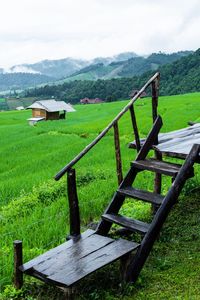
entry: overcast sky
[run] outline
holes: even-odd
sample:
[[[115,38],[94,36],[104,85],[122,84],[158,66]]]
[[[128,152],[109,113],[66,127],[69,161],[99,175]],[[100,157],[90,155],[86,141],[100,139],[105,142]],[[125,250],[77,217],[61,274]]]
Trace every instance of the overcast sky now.
[[[1,5],[0,28],[0,67],[7,67],[15,64],[26,63],[31,63],[45,59],[56,59],[68,57],[83,58],[89,59],[99,56],[110,56],[122,52],[131,51],[141,54],[146,54],[159,51],[170,52],[181,50],[196,50],[200,45],[200,0],[0,0]]]

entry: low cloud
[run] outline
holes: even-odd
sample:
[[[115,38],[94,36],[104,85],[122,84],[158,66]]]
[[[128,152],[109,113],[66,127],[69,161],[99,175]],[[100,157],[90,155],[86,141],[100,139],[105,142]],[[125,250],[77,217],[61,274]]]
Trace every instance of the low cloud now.
[[[159,51],[171,52],[181,50],[191,49],[196,50],[199,46],[199,38],[200,18],[199,14],[200,8],[200,2],[196,0],[167,0],[160,1],[158,0],[142,0],[138,1],[134,0],[56,0],[45,0],[41,1],[37,0],[20,0],[16,1],[8,0],[1,4],[0,49],[1,49],[0,62],[0,66],[9,66],[26,62],[30,63],[45,59],[50,59],[63,58],[69,56],[75,57],[90,58],[98,56],[106,56],[125,51],[133,51],[141,54]]]

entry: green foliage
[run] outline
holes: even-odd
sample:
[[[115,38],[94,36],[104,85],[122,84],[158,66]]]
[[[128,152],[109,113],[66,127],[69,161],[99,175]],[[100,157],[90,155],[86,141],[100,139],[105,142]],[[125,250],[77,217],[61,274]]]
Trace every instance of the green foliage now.
[[[104,99],[109,102],[119,99],[128,98],[132,90],[137,89],[142,86],[157,69],[161,72],[160,95],[170,95],[181,94],[200,91],[200,49],[189,55],[178,55],[175,53],[170,55],[162,54],[153,54],[146,59],[139,57],[133,58],[125,62],[117,62],[117,68],[119,68],[119,64],[123,64],[123,68],[120,67],[120,72],[112,77],[123,77],[121,78],[113,78],[109,80],[105,80],[99,79],[95,81],[87,80],[82,81],[78,80],[67,82],[57,85],[46,85],[43,87],[27,91],[26,96],[47,97],[54,96],[65,101],[75,103],[79,102],[80,99],[85,97],[92,98],[98,97]],[[80,79],[97,79],[99,73],[104,74],[104,79],[109,78],[105,76],[104,72],[106,67],[101,64],[97,64],[97,68],[94,76],[94,67],[89,67],[89,72],[82,73],[82,75],[90,74],[90,78],[83,77]],[[112,63],[110,66],[111,69],[116,64]],[[76,75],[74,79],[79,79]],[[80,71],[77,75],[80,76]],[[143,75],[138,77],[141,73]],[[178,56],[180,59],[177,60]]]
[[[58,183],[54,181],[47,181],[36,187],[33,187],[33,191],[26,195],[22,189],[21,194],[19,198],[11,200],[9,204],[4,206],[0,208],[0,218],[3,223],[8,222],[15,222],[16,218],[28,216],[33,210],[34,208],[40,204],[47,205],[52,204],[50,203],[62,197],[66,192],[66,188],[62,181],[58,182]]]
[[[2,90],[9,90],[10,88],[14,89],[12,88],[18,89],[30,87],[46,82],[52,81],[52,78],[44,75],[39,74],[25,73],[7,73],[3,74],[0,74],[0,83],[1,81],[0,88]]]

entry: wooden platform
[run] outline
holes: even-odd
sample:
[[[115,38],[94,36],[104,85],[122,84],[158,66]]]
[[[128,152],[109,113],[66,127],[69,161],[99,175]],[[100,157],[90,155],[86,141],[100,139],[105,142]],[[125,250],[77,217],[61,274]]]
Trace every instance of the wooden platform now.
[[[20,270],[27,274],[31,275],[45,282],[62,287],[67,287],[71,286],[83,278],[106,265],[111,263],[126,254],[138,248],[140,244],[121,239],[116,240],[96,234],[93,230],[88,230],[83,233],[78,241],[70,240],[26,263],[21,266]]]
[[[153,148],[161,152],[166,155],[173,157],[184,159],[185,159],[194,144],[200,144],[200,123],[197,123],[197,124],[178,130],[166,133],[160,133],[158,136],[158,145],[154,145]],[[130,149],[131,148],[136,148],[135,141],[129,144]],[[145,140],[146,139],[142,139],[140,144],[143,144]]]

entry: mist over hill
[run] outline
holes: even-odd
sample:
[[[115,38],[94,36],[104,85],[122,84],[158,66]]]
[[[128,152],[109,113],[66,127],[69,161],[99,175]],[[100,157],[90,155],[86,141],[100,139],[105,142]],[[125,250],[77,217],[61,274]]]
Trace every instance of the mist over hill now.
[[[99,79],[95,81],[88,80],[82,81],[83,80],[67,82],[59,85],[47,85],[44,87],[30,90],[26,92],[26,96],[41,97],[49,97],[53,96],[66,102],[77,103],[80,99],[85,97],[94,98],[98,97],[106,100],[107,101],[114,101],[118,99],[124,99],[129,98],[132,90],[140,88],[155,72],[151,70],[139,76],[117,78],[113,78],[109,80],[105,80]],[[195,92],[200,91],[200,48],[197,51],[187,56],[184,56],[177,60],[169,64],[161,65],[158,70],[161,72],[160,95],[168,95]]]
[[[28,64],[16,65],[6,70],[0,67],[0,90],[22,89],[34,87],[40,84],[52,83],[53,84],[61,84],[68,81],[79,80],[90,80],[107,79],[137,76],[142,74],[147,71],[153,70],[154,71],[158,69],[161,65],[169,63],[179,59],[183,56],[189,55],[192,51],[184,51],[170,54],[158,53],[154,53],[146,57],[140,56],[133,52],[129,52],[121,53],[112,57],[98,57],[92,60],[85,60],[68,58],[57,60],[46,60],[32,64]]]

